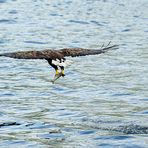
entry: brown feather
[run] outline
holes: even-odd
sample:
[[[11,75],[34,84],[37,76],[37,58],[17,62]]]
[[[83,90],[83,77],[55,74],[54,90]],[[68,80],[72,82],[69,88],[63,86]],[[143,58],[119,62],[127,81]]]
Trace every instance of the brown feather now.
[[[104,47],[104,48],[102,47],[101,49],[97,50],[90,49],[78,48],[66,48],[58,50],[52,50],[48,49],[50,50],[36,51],[26,51],[16,52],[0,54],[0,56],[4,56],[13,58],[22,59],[61,59],[68,56],[74,57],[79,56],[94,55],[103,53],[109,50],[110,49],[115,49],[119,47],[117,45],[113,45],[113,46]]]
[[[59,59],[63,58],[63,55],[57,51],[55,50],[45,50],[41,51],[26,51],[16,52],[8,53],[0,54],[0,56],[4,56],[12,58],[23,59],[54,59],[58,58]]]
[[[95,49],[96,50],[91,49],[77,48],[69,48],[71,49],[67,48],[59,50],[60,53],[64,55],[65,56],[63,57],[68,56],[74,57],[79,56],[94,55],[103,53],[109,50],[110,49],[117,49],[118,47],[118,45],[112,45],[114,46],[110,46],[102,48],[97,50]]]

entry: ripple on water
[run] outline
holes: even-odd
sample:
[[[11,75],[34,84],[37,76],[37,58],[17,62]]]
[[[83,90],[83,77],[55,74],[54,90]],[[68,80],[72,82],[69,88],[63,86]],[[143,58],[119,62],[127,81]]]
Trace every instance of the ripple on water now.
[[[25,126],[28,128],[33,130],[34,129],[40,129],[49,128],[47,129],[52,128],[55,126],[49,124],[43,123],[27,123]]]
[[[6,93],[0,94],[0,97],[4,97],[9,96],[7,97],[16,96],[16,94],[14,93],[9,92],[11,93]]]
[[[1,19],[0,22],[0,24],[15,24],[17,22],[15,20],[3,19]]]
[[[102,22],[100,22],[92,20],[93,21],[89,21],[92,23],[98,26],[104,26]]]
[[[62,17],[63,15],[55,13],[51,13],[48,15],[52,16],[56,17],[54,16],[58,16]]]
[[[127,32],[131,31],[131,29],[123,29],[122,32]]]
[[[101,139],[106,140],[108,139],[113,140],[125,140],[131,138],[135,138],[133,136],[119,135],[117,136],[100,136],[93,139],[96,140],[103,140]]]
[[[8,12],[11,14],[17,14],[18,13],[17,10],[12,10]]]
[[[104,142],[104,143],[97,145],[100,147],[112,148],[116,147],[120,147],[120,144],[109,144]],[[130,144],[130,141],[129,144],[123,144],[122,143],[123,147],[134,148],[132,147],[137,148],[142,148],[144,147],[137,145],[139,144],[135,145],[137,144]]]
[[[88,22],[84,21],[73,20],[69,20],[70,23],[82,24],[83,25],[90,24]]]
[[[84,131],[80,131],[80,135],[91,134],[93,134],[97,131],[93,130],[82,130]]]
[[[0,40],[0,44],[4,44],[5,42],[2,40]]]
[[[48,44],[48,42],[35,41],[24,41],[25,43],[34,44]]]
[[[111,96],[129,96],[133,94],[130,93],[116,93]]]
[[[42,139],[47,139],[51,141],[55,140],[53,141],[56,141],[54,142],[61,141],[65,140],[65,136],[61,133],[48,133],[44,134],[39,134],[38,137]]]
[[[20,145],[22,145],[28,147],[34,147],[34,146],[36,142],[31,142],[24,140],[16,140],[12,139],[10,140],[4,140],[4,142],[1,142],[0,145],[1,147],[6,146],[4,147],[9,147],[11,144],[11,147],[20,147]]]
[[[0,0],[0,3],[4,3],[8,0]]]
[[[148,102],[148,98],[143,98],[145,99],[141,99],[141,101]]]

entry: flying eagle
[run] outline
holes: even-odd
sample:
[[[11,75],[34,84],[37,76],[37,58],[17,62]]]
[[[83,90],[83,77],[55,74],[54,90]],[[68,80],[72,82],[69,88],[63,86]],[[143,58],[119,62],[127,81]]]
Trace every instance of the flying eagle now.
[[[57,50],[51,49],[50,49],[39,51],[31,50],[33,51],[27,51],[13,52],[0,54],[0,56],[11,57],[9,58],[26,59],[43,59],[47,60],[47,61],[55,70],[55,76],[53,82],[58,79],[58,78],[62,76],[64,77],[65,75],[64,70],[66,66],[70,64],[70,62],[64,58],[69,56],[72,57],[80,56],[93,55],[94,55],[103,53],[111,49],[117,49],[118,47],[118,45],[114,45],[110,46],[110,42],[108,45],[104,47],[104,45],[99,49],[94,49],[76,48],[65,48]],[[60,69],[60,73],[59,71]]]

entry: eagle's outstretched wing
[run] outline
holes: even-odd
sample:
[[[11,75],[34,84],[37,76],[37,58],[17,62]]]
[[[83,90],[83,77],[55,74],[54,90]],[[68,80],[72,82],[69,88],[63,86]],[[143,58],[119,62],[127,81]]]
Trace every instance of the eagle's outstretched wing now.
[[[62,54],[55,50],[49,50],[37,51],[33,50],[35,51],[24,51],[16,52],[8,53],[0,54],[0,56],[10,57],[10,58],[25,59],[54,59],[59,58],[59,59],[63,58],[63,55]]]
[[[42,59],[40,53],[41,52],[35,51],[20,51],[18,52],[6,53],[0,54],[0,56],[4,56],[13,58],[24,59]]]
[[[117,49],[118,47],[118,45],[109,46],[109,44],[105,47],[103,47],[97,50],[81,48],[66,48],[58,50],[50,50],[34,51],[24,51],[8,53],[0,54],[0,56],[4,56],[13,58],[22,59],[61,59],[68,56],[74,57],[79,56],[94,55],[103,53],[111,49]]]
[[[59,50],[59,54],[60,53],[64,55],[64,57],[69,56],[74,57],[79,56],[94,55],[103,53],[111,49],[117,49],[118,47],[118,45],[112,45],[114,46],[101,47],[103,48],[92,50],[94,49],[90,49],[78,48],[67,48]]]

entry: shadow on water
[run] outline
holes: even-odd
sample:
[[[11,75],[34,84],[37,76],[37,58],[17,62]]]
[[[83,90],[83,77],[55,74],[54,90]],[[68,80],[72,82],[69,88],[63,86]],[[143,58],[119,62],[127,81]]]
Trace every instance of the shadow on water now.
[[[136,125],[138,124],[130,123],[132,124],[128,123],[127,124],[118,126],[119,127],[102,127],[100,126],[99,128],[99,125],[95,127],[96,126],[90,126],[91,128],[96,129],[109,131],[118,132],[122,134],[122,133],[125,134],[148,134],[148,126]],[[20,126],[24,125],[23,126],[28,128],[32,130],[35,129],[50,128],[55,126],[44,123],[28,123],[23,124],[15,122],[3,122],[5,123],[0,123],[0,128],[10,127],[11,129],[11,126]],[[85,131],[80,132],[80,134],[92,134],[93,132],[93,130],[89,130],[88,132],[87,130]],[[104,123],[104,121],[99,121],[100,124]],[[49,134],[56,132],[57,131],[51,131]],[[110,123],[110,121],[106,121],[106,123]],[[117,137],[117,138],[121,138],[119,137],[121,136]],[[88,124],[87,126],[89,126]],[[25,128],[24,129],[25,131]]]
[[[19,146],[23,144],[25,147],[32,146],[32,147],[36,146],[36,142],[40,145],[45,144],[43,145],[56,146],[60,144],[61,142],[66,144],[66,146],[70,138],[72,140],[74,135],[74,139],[77,141],[77,137],[85,137],[87,140],[90,136],[93,142],[94,140],[97,146],[120,146],[123,141],[125,147],[126,146],[138,146],[139,148],[138,144],[128,144],[128,141],[134,141],[135,137],[134,135],[144,135],[148,134],[148,127],[136,124],[132,124],[126,123],[123,125],[110,127],[104,126],[105,127],[98,126],[105,122],[100,120],[98,125],[93,126],[88,124],[86,125],[81,123],[81,125],[76,124],[69,125],[69,126],[57,124],[51,124],[43,122],[42,123],[38,122],[23,122],[25,123],[9,122],[1,123],[0,126],[0,130],[2,135],[5,133],[5,135],[4,136],[0,136],[2,140],[6,141],[0,144],[0,145],[4,145]],[[105,133],[109,132],[110,134],[99,135],[98,132]],[[82,146],[82,144],[70,144],[73,145]],[[110,123],[112,121],[106,121],[105,123]],[[83,126],[83,129],[79,128]],[[75,132],[73,136],[72,132]]]

